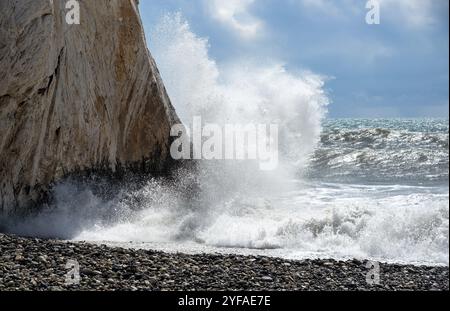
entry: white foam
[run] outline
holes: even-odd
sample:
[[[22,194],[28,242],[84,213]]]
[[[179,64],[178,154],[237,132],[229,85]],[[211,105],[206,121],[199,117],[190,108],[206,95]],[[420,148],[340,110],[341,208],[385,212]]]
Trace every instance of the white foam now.
[[[150,46],[171,99],[182,121],[188,125],[192,122],[193,117],[200,115],[205,122],[245,124],[250,123],[277,123],[280,128],[281,151],[297,161],[303,162],[314,149],[321,133],[321,122],[329,101],[323,90],[324,78],[311,72],[291,73],[285,69],[282,62],[275,60],[261,62],[238,59],[231,63],[219,65],[209,56],[207,39],[198,37],[190,30],[190,26],[179,13],[165,15],[159,24],[150,32]]]
[[[243,215],[236,215],[226,212],[217,217],[213,223],[200,233],[201,239],[208,245],[224,247],[263,248],[281,248],[280,255],[292,258],[316,257],[355,258],[415,263],[442,264],[448,265],[448,234],[449,230],[448,207],[448,194],[430,193],[430,189],[411,188],[402,190],[402,194],[388,191],[377,187],[363,189],[359,186],[347,186],[334,190],[327,187],[311,188],[300,192],[288,199],[284,198],[273,199],[271,208],[261,209],[255,206]]]
[[[176,184],[171,186],[151,178],[147,185],[131,193],[119,193],[115,199],[103,200],[93,194],[89,187],[67,182],[55,187],[55,208],[32,218],[8,225],[8,231],[36,236],[51,236],[77,240],[121,242],[140,247],[164,245],[164,251],[172,249],[214,251],[221,247],[231,248],[230,252],[252,252],[297,259],[312,257],[359,258],[412,263],[448,264],[448,235],[449,225],[448,188],[325,184],[308,184],[295,178],[295,174],[315,147],[320,133],[320,123],[328,101],[322,89],[324,79],[311,73],[294,74],[286,71],[280,62],[272,61],[270,65],[257,65],[239,60],[227,66],[220,66],[208,56],[208,42],[192,33],[188,25],[179,14],[165,16],[160,24],[151,34],[152,49],[171,98],[179,114],[187,124],[198,113],[207,121],[216,123],[277,122],[281,125],[282,163],[277,171],[263,173],[254,162],[205,161],[201,164],[197,174],[181,171]],[[199,191],[193,199],[186,195],[193,183]]]

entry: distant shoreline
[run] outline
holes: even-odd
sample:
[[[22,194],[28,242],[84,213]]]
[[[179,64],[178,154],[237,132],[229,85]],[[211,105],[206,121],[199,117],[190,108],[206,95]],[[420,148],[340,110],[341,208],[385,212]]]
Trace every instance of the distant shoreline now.
[[[180,290],[347,290],[449,290],[449,267],[435,267],[391,264],[380,263],[380,285],[371,285],[366,282],[367,269],[365,262],[357,260],[346,261],[324,260],[305,260],[299,261],[257,256],[206,254],[192,255],[167,253],[150,250],[139,250],[119,248],[83,243],[71,243],[54,240],[45,240],[0,234],[0,290],[27,290],[50,291],[81,290],[140,290],[145,291]],[[69,260],[76,261],[79,266],[80,283],[76,285],[68,285],[66,280],[71,268],[65,268]]]

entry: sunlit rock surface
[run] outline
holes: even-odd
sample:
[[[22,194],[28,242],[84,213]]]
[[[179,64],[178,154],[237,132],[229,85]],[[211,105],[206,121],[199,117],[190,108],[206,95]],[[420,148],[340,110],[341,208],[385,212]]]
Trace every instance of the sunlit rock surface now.
[[[50,183],[71,173],[98,170],[116,172],[131,168],[146,172],[158,172],[166,169],[170,155],[170,126],[179,122],[170,102],[153,59],[148,51],[138,10],[138,2],[134,0],[80,0],[80,25],[70,25],[66,23],[66,0],[1,0],[0,5],[0,215],[20,211],[44,199]]]

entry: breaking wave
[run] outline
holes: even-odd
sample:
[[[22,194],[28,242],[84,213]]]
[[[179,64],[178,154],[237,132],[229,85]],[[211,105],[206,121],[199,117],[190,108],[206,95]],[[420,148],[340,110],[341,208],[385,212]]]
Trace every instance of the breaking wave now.
[[[309,72],[289,73],[280,62],[272,61],[264,65],[238,60],[229,65],[218,64],[208,55],[208,41],[195,35],[180,14],[168,14],[150,33],[150,44],[170,96],[182,120],[188,126],[193,116],[200,115],[206,122],[225,123],[277,123],[280,127],[280,167],[272,172],[259,171],[257,163],[250,161],[202,161],[194,171],[182,167],[171,180],[153,178],[112,188],[108,181],[81,182],[67,179],[54,187],[54,201],[37,215],[25,219],[9,220],[3,224],[7,231],[26,235],[125,244],[132,247],[162,248],[166,250],[200,251],[259,252],[263,254],[297,259],[319,257],[374,259],[384,261],[448,265],[449,206],[448,201],[448,120],[328,120],[321,126],[329,100],[323,90],[324,78]],[[105,189],[110,194],[106,197],[101,194]]]

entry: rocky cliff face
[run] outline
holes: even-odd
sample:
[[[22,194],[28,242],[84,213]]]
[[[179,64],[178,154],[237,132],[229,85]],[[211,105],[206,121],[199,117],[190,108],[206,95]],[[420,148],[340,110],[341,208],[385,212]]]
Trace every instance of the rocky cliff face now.
[[[116,172],[128,167],[150,172],[164,170],[169,159],[170,137],[170,126],[179,122],[170,103],[154,61],[147,49],[136,0],[80,0],[80,25],[70,25],[66,23],[66,0],[1,0],[0,5],[0,215],[19,211],[43,198],[50,183],[70,173],[98,169]]]

